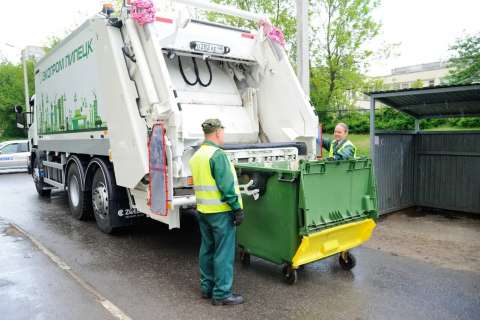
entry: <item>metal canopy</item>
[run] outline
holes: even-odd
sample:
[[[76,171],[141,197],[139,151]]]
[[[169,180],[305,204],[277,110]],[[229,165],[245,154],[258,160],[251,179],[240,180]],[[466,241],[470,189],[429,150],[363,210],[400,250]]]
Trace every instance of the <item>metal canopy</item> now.
[[[480,116],[480,84],[467,85],[443,86],[415,89],[409,89],[390,91],[380,91],[367,93],[370,97],[370,99],[384,104],[407,114],[417,119],[451,117]]]
[[[480,116],[480,84],[473,84],[471,85],[441,86],[415,89],[408,89],[388,91],[381,91],[366,93],[370,98],[370,151],[372,160],[375,162],[375,116],[376,102],[380,102],[407,114],[415,118],[415,132],[420,132],[420,119],[430,118],[455,117]]]

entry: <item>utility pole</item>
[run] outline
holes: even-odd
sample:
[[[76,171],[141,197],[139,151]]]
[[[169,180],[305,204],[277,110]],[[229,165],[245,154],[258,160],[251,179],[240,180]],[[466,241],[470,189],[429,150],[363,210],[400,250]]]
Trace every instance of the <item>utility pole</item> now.
[[[25,101],[25,105],[26,111],[32,112],[31,107],[29,102],[30,98],[29,91],[28,78],[27,67],[27,63],[28,57],[26,49],[21,50],[21,59],[23,67],[24,88]]]
[[[34,111],[30,105],[30,100],[28,80],[27,65],[27,61],[32,58],[37,61],[41,59],[45,54],[45,49],[41,47],[35,46],[28,46],[21,51],[21,59],[23,67],[24,79],[25,101],[25,108],[30,112]]]
[[[308,14],[309,0],[296,0],[297,33],[297,75],[303,89],[308,99],[310,96],[310,75],[309,64],[310,59],[309,52],[309,31]]]

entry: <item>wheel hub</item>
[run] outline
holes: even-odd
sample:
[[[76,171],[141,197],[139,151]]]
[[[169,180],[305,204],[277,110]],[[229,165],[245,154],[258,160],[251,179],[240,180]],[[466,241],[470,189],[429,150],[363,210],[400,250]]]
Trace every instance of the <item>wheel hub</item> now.
[[[70,199],[70,200],[74,207],[76,207],[79,205],[80,199],[80,188],[78,180],[76,176],[74,174],[71,178],[68,188],[68,192]]]
[[[96,214],[103,219],[107,218],[108,212],[108,192],[106,187],[104,183],[102,182],[98,182],[93,190],[92,194],[92,198],[93,208]]]
[[[32,171],[33,178],[35,183],[38,183],[40,179],[39,178],[39,170],[38,168],[34,168],[33,173]]]

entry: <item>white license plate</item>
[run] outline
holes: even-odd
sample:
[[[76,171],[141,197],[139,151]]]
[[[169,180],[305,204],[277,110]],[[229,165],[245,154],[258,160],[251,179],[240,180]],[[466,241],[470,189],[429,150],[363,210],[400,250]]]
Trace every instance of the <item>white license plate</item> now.
[[[218,54],[225,54],[229,52],[229,48],[222,45],[207,43],[203,42],[193,41],[190,45],[193,50],[207,53]]]

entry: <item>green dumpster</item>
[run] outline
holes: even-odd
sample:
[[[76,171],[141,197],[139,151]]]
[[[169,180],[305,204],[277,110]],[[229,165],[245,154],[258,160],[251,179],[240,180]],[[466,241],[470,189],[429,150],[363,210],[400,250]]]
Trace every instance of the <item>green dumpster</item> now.
[[[345,269],[352,269],[355,264],[355,259],[349,250],[360,245],[369,239],[375,226],[375,221],[378,216],[375,182],[371,159],[357,159],[346,161],[300,161],[296,168],[291,168],[289,163],[267,164],[248,163],[236,165],[241,181],[254,181],[248,189],[258,191],[257,197],[243,195],[244,207],[246,218],[237,231],[237,237],[242,263],[246,265],[250,264],[250,254],[277,264],[284,264],[283,273],[286,281],[292,284],[297,281],[297,269],[304,265],[339,253],[339,264]]]

